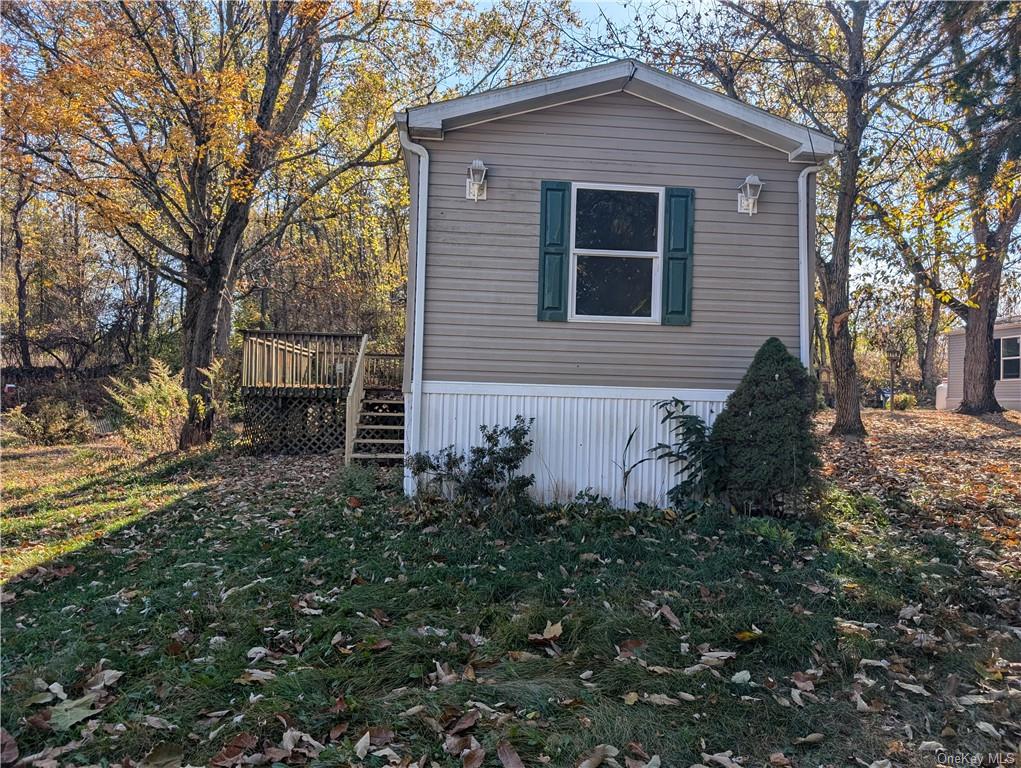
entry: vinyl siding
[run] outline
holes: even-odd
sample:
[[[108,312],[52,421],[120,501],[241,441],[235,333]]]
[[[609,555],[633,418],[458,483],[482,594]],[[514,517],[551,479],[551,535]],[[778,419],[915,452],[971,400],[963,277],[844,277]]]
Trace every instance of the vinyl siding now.
[[[964,332],[955,332],[948,335],[948,375],[947,408],[952,411],[960,405],[963,395],[963,369],[965,338]],[[995,384],[995,396],[1002,407],[1014,410],[1021,410],[1021,380],[1001,380]],[[1021,324],[1010,323],[1005,325],[994,327],[994,338],[1021,336]]]
[[[423,380],[731,389],[738,383],[758,347],[768,337],[777,336],[797,355],[799,343],[797,177],[803,165],[788,163],[786,154],[627,94],[613,94],[449,132],[443,141],[422,142],[430,152]],[[542,322],[536,319],[540,183],[546,180],[695,188],[694,265],[691,326]],[[478,157],[488,165],[488,200],[475,203],[464,198],[465,168]],[[756,216],[737,214],[737,188],[748,174],[757,174],[765,183]]]

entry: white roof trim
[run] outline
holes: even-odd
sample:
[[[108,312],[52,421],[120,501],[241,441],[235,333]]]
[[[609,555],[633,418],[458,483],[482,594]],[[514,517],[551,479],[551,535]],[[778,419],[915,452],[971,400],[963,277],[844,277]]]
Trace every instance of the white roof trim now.
[[[833,156],[841,147],[832,136],[793,122],[644,64],[630,60],[621,60],[549,78],[412,108],[402,115],[413,138],[441,140],[446,132],[527,112],[617,92],[628,93],[786,153],[791,162],[817,162]]]
[[[1021,330],[1021,317],[1015,316],[1005,316],[994,321],[994,333],[1005,331]],[[948,336],[953,335],[965,334],[965,329],[961,327],[950,328],[946,333]]]

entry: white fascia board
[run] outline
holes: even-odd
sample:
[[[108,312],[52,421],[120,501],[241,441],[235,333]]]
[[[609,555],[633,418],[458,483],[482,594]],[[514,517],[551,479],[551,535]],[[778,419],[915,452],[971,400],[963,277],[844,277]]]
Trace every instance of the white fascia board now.
[[[485,116],[489,115],[488,119],[495,119],[529,110],[529,103],[535,103],[534,109],[574,99],[576,91],[611,92],[620,90],[635,70],[634,62],[622,60],[548,78],[492,90],[408,109],[409,129],[414,138],[432,138],[442,136],[443,131],[468,123],[472,124],[485,121]]]
[[[409,109],[406,114],[409,134],[414,138],[441,140],[446,131],[611,93],[626,92],[786,153],[791,162],[813,163],[832,157],[841,146],[830,136],[638,62],[621,60],[553,77]]]
[[[787,152],[791,161],[809,162],[833,157],[838,147],[833,137],[785,119],[725,95],[639,63],[636,73],[624,90],[638,96],[654,99],[665,99],[663,106],[676,109],[695,118],[783,151]]]

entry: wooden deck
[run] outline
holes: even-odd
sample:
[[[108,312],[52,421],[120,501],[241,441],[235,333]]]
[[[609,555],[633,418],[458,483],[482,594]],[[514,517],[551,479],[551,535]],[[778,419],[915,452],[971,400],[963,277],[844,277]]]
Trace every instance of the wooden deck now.
[[[369,337],[360,334],[304,333],[244,330],[242,352],[241,395],[244,406],[243,445],[251,451],[261,453],[320,453],[343,449],[346,462],[357,459],[403,459],[403,354],[368,353]],[[388,402],[388,419],[373,418],[369,415],[380,401]]]

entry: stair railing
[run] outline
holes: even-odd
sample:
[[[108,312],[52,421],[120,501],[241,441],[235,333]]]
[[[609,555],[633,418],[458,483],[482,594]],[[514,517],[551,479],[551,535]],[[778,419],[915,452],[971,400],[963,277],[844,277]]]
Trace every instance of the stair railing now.
[[[351,377],[346,403],[345,430],[345,466],[351,463],[355,440],[357,434],[360,411],[364,394],[364,388],[366,361],[366,350],[368,342],[368,335],[363,335],[361,340],[355,365]]]

